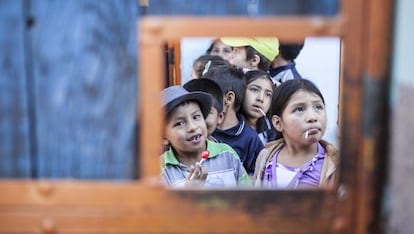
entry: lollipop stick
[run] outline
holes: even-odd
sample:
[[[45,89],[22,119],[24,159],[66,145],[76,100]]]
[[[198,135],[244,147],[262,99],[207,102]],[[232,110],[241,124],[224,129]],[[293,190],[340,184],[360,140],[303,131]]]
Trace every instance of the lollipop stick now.
[[[266,115],[263,110],[259,108],[259,110],[262,114],[263,116],[267,116]]]

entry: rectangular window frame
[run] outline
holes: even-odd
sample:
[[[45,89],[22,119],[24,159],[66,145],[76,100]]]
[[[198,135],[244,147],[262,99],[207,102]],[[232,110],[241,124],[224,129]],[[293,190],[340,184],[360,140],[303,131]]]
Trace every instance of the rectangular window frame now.
[[[136,181],[23,180],[4,179],[0,181],[0,190],[4,192],[0,200],[0,232],[7,232],[82,233],[103,232],[107,233],[166,232],[240,232],[273,233],[277,232],[354,233],[365,233],[374,216],[375,207],[366,202],[378,198],[372,177],[373,167],[378,163],[374,157],[382,140],[367,130],[373,129],[383,131],[387,126],[373,122],[363,123],[364,113],[386,106],[385,102],[374,108],[367,102],[361,102],[364,98],[363,94],[369,91],[363,82],[373,82],[362,78],[371,75],[379,84],[377,88],[385,90],[389,65],[385,62],[390,48],[389,38],[384,36],[391,34],[391,10],[393,5],[391,0],[372,1],[342,0],[340,14],[332,18],[314,17],[266,17],[260,18],[238,17],[142,17],[137,28],[140,32],[139,96],[140,158],[140,178]],[[169,190],[159,184],[159,159],[163,125],[162,110],[160,106],[159,93],[164,84],[164,73],[163,68],[165,42],[183,37],[200,37],[204,36],[277,36],[281,39],[293,41],[309,36],[337,36],[341,38],[343,46],[340,86],[340,162],[338,183],[335,189],[305,190]],[[383,98],[379,92],[371,94],[367,99]]]

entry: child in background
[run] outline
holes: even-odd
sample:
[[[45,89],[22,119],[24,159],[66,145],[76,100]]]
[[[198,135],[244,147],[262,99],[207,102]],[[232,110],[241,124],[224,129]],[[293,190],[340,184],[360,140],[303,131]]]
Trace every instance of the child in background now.
[[[247,83],[247,86],[244,97],[241,111],[246,118],[247,123],[254,129],[255,129],[263,143],[265,144],[270,141],[275,140],[277,134],[266,114],[269,111],[275,86],[274,86],[271,78],[266,71],[259,70],[253,70],[245,73],[244,77]]]
[[[200,91],[208,93],[213,96],[213,104],[211,109],[205,121],[207,126],[208,135],[208,139],[215,142],[219,142],[212,136],[212,134],[220,123],[223,118],[223,93],[219,85],[215,81],[208,79],[193,79],[184,84],[183,87],[190,92],[195,91]]]
[[[191,78],[192,79],[200,78],[212,67],[219,65],[228,65],[229,63],[221,57],[217,55],[203,55],[199,57],[193,62],[193,64]]]
[[[234,47],[228,61],[232,64],[241,68],[247,71],[250,70],[262,70],[267,72],[269,70],[271,63],[279,53],[279,43],[277,38],[271,37],[224,37],[220,38],[223,43],[229,46]]]
[[[207,130],[205,119],[210,111],[213,101],[211,95],[203,92],[189,92],[180,86],[170,86],[162,91],[163,105],[166,112],[166,121],[164,135],[164,144],[169,145],[169,149],[161,155],[161,161],[162,170],[161,175],[161,180],[165,185],[173,187],[201,186],[210,187],[233,187],[239,185],[250,185],[250,179],[242,165],[236,152],[229,145],[217,143],[207,140]],[[207,150],[208,154],[208,158],[201,162],[201,154]]]
[[[258,154],[263,147],[263,145],[255,130],[250,127],[245,121],[244,116],[239,111],[241,107],[246,87],[246,83],[243,77],[243,71],[235,66],[217,66],[208,71],[204,77],[204,78],[213,79],[221,88],[224,95],[224,116],[222,121],[212,135],[218,140],[231,146],[239,155],[244,167],[249,175],[253,175],[255,166],[255,161]]]
[[[232,47],[225,44],[219,39],[221,38],[217,38],[215,39],[214,39],[210,46],[207,50],[207,54],[212,55],[216,55],[222,57],[223,59],[228,61],[233,48]]]
[[[283,82],[276,90],[273,97],[271,111],[272,121],[274,128],[284,136],[280,139],[267,144],[265,148],[261,151],[256,161],[255,180],[255,186],[267,188],[287,188],[291,189],[300,188],[315,188],[333,184],[335,175],[337,161],[337,151],[333,145],[321,139],[326,129],[327,117],[324,98],[318,88],[310,81],[306,79],[294,79]]]
[[[269,73],[273,80],[275,84],[279,84],[285,82],[286,80],[293,79],[302,78],[296,68],[296,64],[294,60],[296,59],[302,49],[304,45],[304,41],[301,43],[280,43],[279,49],[279,53],[273,61],[269,70]]]

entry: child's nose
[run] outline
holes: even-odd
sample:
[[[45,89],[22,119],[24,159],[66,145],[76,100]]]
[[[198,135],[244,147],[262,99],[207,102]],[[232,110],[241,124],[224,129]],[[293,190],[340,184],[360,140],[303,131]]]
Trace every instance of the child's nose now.
[[[265,96],[264,92],[259,92],[257,95],[257,100],[262,101],[264,100],[264,96]]]
[[[198,126],[194,121],[190,120],[187,125],[187,127],[188,131],[192,131],[198,127]]]
[[[307,121],[311,121],[313,122],[317,120],[317,115],[316,111],[315,111],[311,109],[310,111],[309,109],[306,113],[306,119]]]

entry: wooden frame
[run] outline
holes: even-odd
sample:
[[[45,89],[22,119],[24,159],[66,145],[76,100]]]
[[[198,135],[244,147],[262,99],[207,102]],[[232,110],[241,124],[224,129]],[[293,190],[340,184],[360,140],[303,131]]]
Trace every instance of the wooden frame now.
[[[384,99],[380,91],[364,96],[368,89],[364,84],[373,85],[381,91],[386,89],[390,43],[391,22],[392,0],[373,1],[343,0],[340,14],[333,18],[309,17],[271,17],[259,18],[231,17],[227,18],[143,17],[139,24],[141,53],[140,76],[140,140],[140,179],[136,182],[99,182],[56,180],[4,180],[0,182],[0,188],[3,193],[0,199],[0,232],[17,233],[27,232],[60,233],[85,233],[214,232],[244,232],[261,233],[290,232],[303,233],[307,232],[322,233],[368,233],[368,226],[375,229],[379,227],[375,214],[378,208],[376,201],[381,198],[373,176],[378,160],[373,156],[380,151],[382,141],[378,135],[387,126],[377,122],[362,122],[366,113],[372,110],[369,101],[375,99]],[[173,191],[163,188],[158,182],[160,146],[163,122],[161,109],[156,107],[159,103],[159,93],[163,86],[163,70],[154,68],[163,66],[163,47],[167,40],[176,40],[182,37],[223,36],[277,36],[281,39],[294,41],[309,36],[340,36],[343,42],[342,72],[340,97],[341,109],[341,159],[339,183],[336,189],[300,191],[220,190]]]

